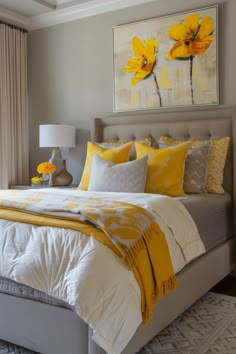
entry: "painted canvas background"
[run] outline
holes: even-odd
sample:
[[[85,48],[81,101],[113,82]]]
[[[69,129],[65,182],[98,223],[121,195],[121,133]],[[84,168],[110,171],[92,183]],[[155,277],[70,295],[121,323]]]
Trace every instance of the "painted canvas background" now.
[[[114,111],[120,111],[146,109],[151,109],[165,107],[199,105],[218,104],[218,91],[217,46],[218,37],[217,32],[217,6],[201,9],[160,18],[125,25],[114,28],[114,64]],[[170,61],[166,57],[177,41],[170,38],[168,32],[173,25],[181,23],[187,18],[194,14],[198,14],[200,21],[207,16],[211,18],[214,29],[212,33],[213,39],[210,45],[203,53],[193,56],[192,67],[192,91],[191,93],[190,70],[190,60],[183,60],[175,59]],[[132,58],[137,58],[132,47],[132,42],[134,37],[138,37],[144,45],[150,39],[154,39],[158,44],[155,52],[156,58],[156,62],[152,74],[133,85],[130,83],[135,73],[129,73],[124,69],[128,62]],[[158,85],[160,89],[161,103],[157,93],[157,87],[153,73],[155,74]]]

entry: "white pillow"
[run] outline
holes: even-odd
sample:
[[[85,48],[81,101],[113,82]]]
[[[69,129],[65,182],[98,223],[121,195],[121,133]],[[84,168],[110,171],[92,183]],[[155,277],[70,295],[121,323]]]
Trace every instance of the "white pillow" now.
[[[103,191],[108,192],[139,193],[143,193],[145,189],[147,170],[147,164],[148,156],[145,156],[141,159],[123,163],[116,164],[105,160],[98,156],[94,156],[91,166],[91,171],[90,180],[89,184],[88,191]]]

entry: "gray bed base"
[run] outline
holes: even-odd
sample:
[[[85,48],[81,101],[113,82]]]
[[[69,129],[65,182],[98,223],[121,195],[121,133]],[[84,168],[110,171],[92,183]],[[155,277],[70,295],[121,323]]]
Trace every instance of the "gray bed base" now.
[[[57,307],[34,301],[0,293],[0,338],[44,354],[105,354],[103,350],[93,342],[91,329],[74,313],[68,309]],[[176,138],[218,138],[226,136],[230,136],[232,140],[231,148],[229,153],[225,170],[225,179],[224,186],[231,195],[235,206],[236,185],[234,172],[235,160],[235,144],[234,137],[236,137],[234,112],[230,109],[213,109],[205,111],[181,112],[126,116],[116,116],[103,119],[95,119],[92,132],[92,140],[97,141],[107,140],[105,141],[140,139],[151,136],[156,140],[163,134]],[[161,299],[154,309],[154,315],[152,321],[147,326],[140,326],[132,339],[122,354],[134,354],[154,336],[211,288],[234,269],[235,264],[235,250],[234,239],[232,238],[191,263],[178,274],[178,286],[176,291]]]
[[[89,328],[73,311],[65,308],[53,306],[39,302],[7,295],[0,293],[0,338],[44,354],[102,354],[106,353],[100,347],[95,344],[91,338],[92,331]],[[233,270],[233,240],[231,239],[193,262],[178,274],[178,286],[176,291],[161,299],[155,308],[153,320],[148,325],[139,327],[135,335],[122,354],[133,354],[139,350],[142,346],[204,294],[213,286]]]

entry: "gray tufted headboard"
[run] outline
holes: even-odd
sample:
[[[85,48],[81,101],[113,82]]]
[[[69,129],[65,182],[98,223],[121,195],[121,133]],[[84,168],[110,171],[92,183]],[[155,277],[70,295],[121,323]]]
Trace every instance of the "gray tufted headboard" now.
[[[91,140],[95,142],[110,141],[127,141],[151,137],[157,142],[161,135],[167,135],[176,139],[210,139],[219,138],[227,136],[231,138],[230,150],[228,156],[225,169],[224,187],[232,196],[236,206],[236,175],[234,171],[236,164],[236,139],[235,116],[233,109],[227,108],[225,109],[216,109],[193,111],[156,113],[131,115],[119,115],[103,118],[95,118],[93,121]]]

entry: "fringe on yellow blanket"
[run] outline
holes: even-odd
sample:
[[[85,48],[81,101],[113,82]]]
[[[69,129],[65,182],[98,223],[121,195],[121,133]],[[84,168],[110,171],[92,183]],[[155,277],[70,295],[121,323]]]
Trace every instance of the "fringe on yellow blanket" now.
[[[104,231],[78,220],[48,215],[36,214],[24,211],[15,210],[14,208],[0,207],[0,218],[4,219],[32,224],[40,226],[47,226],[68,228],[79,231],[98,240],[113,250],[117,255],[122,256],[129,269],[132,270],[140,288],[142,301],[141,306],[143,318],[143,323],[147,323],[152,316],[152,308],[160,298],[176,288],[176,280],[164,234],[158,225],[153,221],[149,227],[136,242],[135,240],[130,247],[117,248]]]
[[[169,251],[166,242],[165,236],[159,226],[154,221],[149,229],[143,234],[141,239],[136,242],[130,250],[127,251],[127,258],[130,269],[132,269],[141,289],[142,297],[142,305],[143,323],[147,323],[152,316],[152,308],[158,301],[162,297],[172,291],[176,288],[176,278],[174,274],[172,263],[170,259]]]

